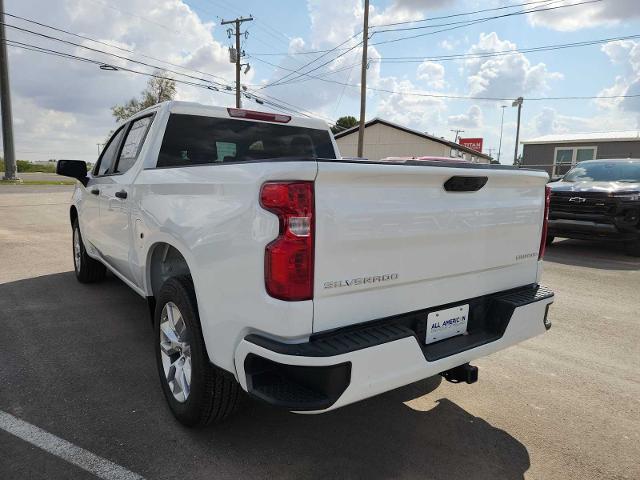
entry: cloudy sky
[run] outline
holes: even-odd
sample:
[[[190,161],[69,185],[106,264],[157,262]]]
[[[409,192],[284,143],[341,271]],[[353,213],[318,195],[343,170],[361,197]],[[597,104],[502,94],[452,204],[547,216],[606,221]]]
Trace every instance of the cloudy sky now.
[[[178,99],[227,106],[232,106],[235,98],[223,89],[234,81],[234,66],[229,63],[227,27],[220,20],[253,14],[255,21],[244,24],[243,48],[251,68],[241,79],[249,94],[331,121],[343,115],[358,115],[363,0],[278,0],[5,0],[11,83],[17,156],[21,159],[78,158],[93,161],[108,132],[115,126],[109,108],[139,94],[149,79],[143,74],[163,66],[174,79],[198,85],[178,84]],[[550,133],[640,129],[640,98],[604,98],[640,94],[640,9],[637,0],[561,0],[534,1],[514,0],[372,0],[368,79],[367,119],[377,116],[420,130],[453,139],[452,129],[465,129],[463,136],[482,137],[495,156],[499,145],[501,105],[505,105],[502,163],[511,163],[513,156],[516,112],[509,99],[524,96],[522,139]],[[593,43],[584,47],[534,50],[538,48],[633,36],[639,37]],[[593,96],[599,98],[578,100],[552,100],[547,97]],[[246,98],[245,108],[271,109]],[[100,63],[120,67],[119,71],[100,70]],[[467,15],[462,14],[492,8],[496,10]]]

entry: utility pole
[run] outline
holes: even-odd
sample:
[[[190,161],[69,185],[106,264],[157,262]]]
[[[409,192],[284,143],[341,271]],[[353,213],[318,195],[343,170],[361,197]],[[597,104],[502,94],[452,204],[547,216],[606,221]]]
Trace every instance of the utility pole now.
[[[464,130],[458,129],[451,129],[450,131],[455,133],[454,143],[457,143],[458,141],[459,132],[460,133],[464,133]]]
[[[486,149],[488,150],[488,156],[491,157],[492,157],[492,152],[496,149],[494,148],[490,148]]]
[[[497,159],[498,163],[500,163],[501,151],[501,147],[503,134],[504,116],[504,109],[507,108],[507,105],[503,105],[501,106],[502,112],[501,123],[500,136],[498,152]]]
[[[358,136],[357,157],[363,157],[363,149],[365,125],[366,101],[366,92],[368,53],[368,34],[369,4],[369,0],[365,0],[364,5],[363,43],[361,73],[361,88],[360,111],[360,118]]]
[[[241,59],[243,55],[240,48],[241,24],[248,21],[253,21],[253,17],[249,16],[248,18],[240,17],[233,20],[226,21],[222,20],[221,25],[234,24],[235,26],[235,32],[231,29],[227,30],[230,37],[233,33],[235,36],[235,59],[232,54],[231,61],[235,60],[236,70],[236,108],[241,108],[241,84],[240,80],[241,66]]]
[[[523,101],[523,97],[518,97],[512,104],[513,107],[518,107],[517,120],[517,126],[515,143],[514,156],[514,160],[513,164],[516,165],[517,161],[518,147],[520,127],[521,116],[521,112]]]
[[[4,153],[5,171],[4,180],[16,180],[16,165],[13,134],[12,112],[10,94],[10,87],[8,65],[8,58],[6,46],[5,19],[4,14],[4,1],[0,0],[0,96],[2,123],[2,134]]]

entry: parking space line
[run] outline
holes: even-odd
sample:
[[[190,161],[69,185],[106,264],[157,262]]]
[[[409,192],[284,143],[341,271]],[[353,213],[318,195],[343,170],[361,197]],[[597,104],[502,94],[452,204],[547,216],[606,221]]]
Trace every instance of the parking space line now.
[[[0,429],[5,431],[49,453],[91,473],[104,480],[142,480],[143,477],[124,468],[104,458],[90,452],[14,416],[0,410]]]

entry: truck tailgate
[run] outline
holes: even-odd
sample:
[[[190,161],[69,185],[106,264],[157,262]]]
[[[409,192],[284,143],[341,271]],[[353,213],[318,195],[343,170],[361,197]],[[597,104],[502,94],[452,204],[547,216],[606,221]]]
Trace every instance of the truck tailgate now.
[[[459,168],[444,166],[418,166],[320,161],[315,185],[316,219],[314,310],[314,333],[402,313],[455,302],[536,282],[544,203],[545,173],[502,169]],[[486,184],[477,191],[445,191],[444,183],[455,176],[487,178]]]

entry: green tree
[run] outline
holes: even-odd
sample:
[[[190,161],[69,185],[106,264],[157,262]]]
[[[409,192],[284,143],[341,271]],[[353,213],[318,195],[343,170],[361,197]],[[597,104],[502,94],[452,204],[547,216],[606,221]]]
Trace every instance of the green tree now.
[[[335,134],[339,132],[353,127],[358,124],[358,120],[353,116],[343,116],[338,119],[333,127],[331,127],[332,132]]]
[[[167,77],[163,72],[158,71],[154,72],[155,77],[150,78],[146,88],[141,93],[141,99],[133,98],[122,105],[112,107],[112,114],[118,122],[126,119],[134,114],[158,103],[165,101],[172,100],[176,93],[176,85],[173,79]]]

